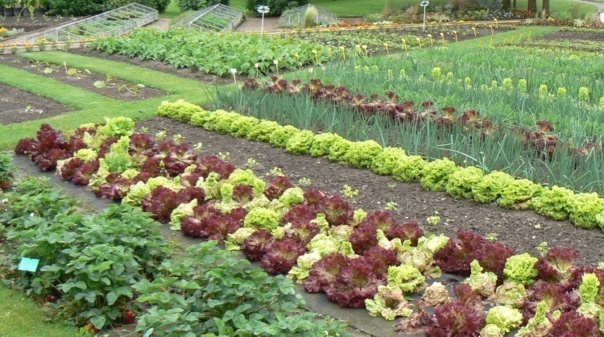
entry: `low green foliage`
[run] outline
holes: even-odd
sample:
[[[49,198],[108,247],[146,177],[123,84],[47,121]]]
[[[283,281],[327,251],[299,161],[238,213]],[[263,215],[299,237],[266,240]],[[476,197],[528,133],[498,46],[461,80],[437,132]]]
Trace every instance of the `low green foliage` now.
[[[152,306],[139,320],[137,331],[146,331],[152,327],[155,336],[233,336],[237,335],[266,336],[345,336],[344,325],[331,319],[321,319],[317,315],[305,311],[303,301],[295,292],[293,282],[282,276],[270,277],[262,270],[254,268],[247,260],[242,260],[234,253],[219,249],[215,241],[210,241],[188,247],[186,254],[182,258],[164,261],[159,268],[161,275],[154,280],[143,280],[133,287],[141,294],[138,301]]]
[[[9,153],[0,152],[0,190],[10,187],[10,183],[13,178],[13,176],[15,169],[11,161],[13,156]]]
[[[382,146],[374,140],[369,140],[365,141],[359,142],[354,142],[350,148],[346,152],[343,159],[350,166],[354,168],[368,168],[372,165],[373,160],[382,150]]]
[[[134,297],[131,287],[137,281],[154,277],[157,267],[170,251],[169,246],[157,229],[161,225],[152,219],[150,215],[130,206],[112,206],[100,215],[86,216],[76,211],[73,200],[62,196],[51,186],[38,179],[30,179],[11,193],[6,194],[8,201],[7,224],[6,236],[10,241],[10,259],[6,268],[15,288],[23,290],[29,295],[41,301],[53,302],[52,311],[57,318],[82,326],[90,323],[99,329],[128,320],[127,313],[141,309],[131,301]],[[19,261],[23,256],[40,259],[40,270],[31,275],[25,275],[15,269]]]
[[[299,68],[311,64],[323,62],[331,58],[329,49],[325,46],[308,42],[267,36],[262,37],[255,34],[243,34],[235,33],[229,34],[206,32],[190,29],[176,29],[165,32],[142,28],[134,31],[127,38],[118,36],[104,38],[96,40],[91,46],[96,49],[110,53],[119,53],[131,57],[139,57],[146,60],[152,60],[164,62],[179,68],[185,67],[207,73],[223,76],[231,74],[231,69],[235,69],[240,74],[245,75],[261,73],[277,72],[281,69],[288,70]]]
[[[449,177],[452,174],[458,169],[453,161],[447,158],[442,159],[438,159],[428,163],[423,167],[423,172],[422,177],[420,180],[423,188],[430,191],[444,191],[447,185]]]

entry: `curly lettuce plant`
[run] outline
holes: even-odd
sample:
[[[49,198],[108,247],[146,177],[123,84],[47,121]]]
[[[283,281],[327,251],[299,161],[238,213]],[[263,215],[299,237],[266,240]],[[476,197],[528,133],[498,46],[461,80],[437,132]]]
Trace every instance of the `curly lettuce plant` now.
[[[290,125],[286,125],[275,129],[273,133],[269,136],[269,143],[277,147],[285,148],[288,140],[301,131],[301,130],[295,127]]]
[[[382,146],[373,140],[366,140],[368,141],[353,142],[350,147],[346,152],[343,159],[350,166],[354,168],[367,168],[371,165],[373,160],[382,150]]]
[[[508,258],[505,265],[503,272],[507,281],[511,281],[526,285],[533,283],[536,279],[538,275],[538,271],[536,265],[538,259],[529,255],[528,253],[522,253],[524,254],[515,255]]]
[[[480,168],[472,166],[460,169],[454,172],[449,176],[449,180],[446,186],[446,192],[450,195],[454,197],[462,197],[468,199],[473,199],[473,188],[482,180],[484,173]]]
[[[450,176],[458,169],[453,161],[447,158],[443,158],[432,161],[425,165],[423,169],[423,173],[420,181],[423,188],[429,191],[444,191],[448,183]]]
[[[392,175],[395,169],[398,165],[401,160],[407,157],[406,152],[402,148],[394,147],[386,147],[373,158],[370,168],[373,172],[380,175]]]
[[[527,209],[531,207],[532,203],[532,198],[538,195],[543,190],[542,186],[526,179],[520,179],[509,182],[503,189],[501,195],[497,202],[501,207],[517,209]]]
[[[400,180],[406,182],[415,182],[420,180],[424,173],[424,168],[428,163],[420,156],[414,155],[416,156],[409,156],[402,158],[398,161],[393,169],[392,174],[395,179]]]
[[[532,199],[532,208],[538,213],[549,217],[556,220],[566,220],[569,216],[574,195],[574,191],[562,187],[554,186],[550,188],[544,188],[541,193]]]
[[[188,124],[191,120],[192,116],[196,113],[202,112],[203,110],[200,106],[193,104],[187,102],[182,99],[180,99],[175,102],[163,101],[158,108],[157,114],[160,116],[165,117],[171,118]]]
[[[321,133],[314,136],[314,140],[311,146],[310,151],[310,155],[314,157],[324,156],[329,154],[332,146],[335,142],[344,139],[340,135],[330,132],[325,133]]]
[[[597,193],[580,193],[574,195],[570,209],[570,219],[576,226],[589,229],[599,227],[604,230],[604,220],[601,215],[604,211],[604,199],[600,197]]]
[[[298,155],[309,154],[315,140],[315,136],[313,132],[308,130],[303,130],[293,135],[293,136],[288,139],[285,145],[285,148],[287,152]]]
[[[331,145],[329,150],[328,157],[331,161],[338,162],[342,162],[346,161],[346,155],[349,149],[353,146],[354,142],[348,140],[340,137],[335,139],[335,140]]]
[[[498,171],[492,171],[481,179],[482,180],[472,187],[473,199],[478,202],[483,203],[488,203],[496,201],[501,195],[504,189],[508,184],[514,180],[514,177],[506,173]]]

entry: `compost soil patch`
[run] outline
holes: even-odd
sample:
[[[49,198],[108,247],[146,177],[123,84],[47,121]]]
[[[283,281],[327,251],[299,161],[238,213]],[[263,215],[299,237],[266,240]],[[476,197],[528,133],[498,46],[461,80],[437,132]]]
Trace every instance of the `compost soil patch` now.
[[[15,123],[19,123],[32,120],[42,119],[66,113],[73,110],[71,107],[38,95],[1,83],[0,84],[0,123],[5,125]]]
[[[120,74],[113,74],[111,78],[104,74],[95,73],[84,69],[70,67],[66,65],[55,64],[53,65],[43,62],[35,61],[11,55],[0,56],[0,64],[2,64],[21,69],[38,75],[48,77],[76,87],[108,97],[124,101],[136,101],[166,95],[164,91],[154,88],[148,87],[133,83],[113,77]],[[103,82],[105,86],[101,87],[94,84],[97,82]]]

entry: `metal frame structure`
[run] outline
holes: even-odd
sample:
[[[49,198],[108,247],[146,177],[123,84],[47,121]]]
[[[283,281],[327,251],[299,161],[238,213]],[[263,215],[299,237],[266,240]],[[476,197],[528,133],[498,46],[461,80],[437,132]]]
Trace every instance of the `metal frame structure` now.
[[[34,43],[43,37],[47,41],[56,41],[60,42],[71,41],[77,41],[83,38],[100,37],[125,34],[138,27],[143,26],[158,20],[159,14],[157,10],[137,3],[133,3],[93,16],[63,25],[28,37],[26,41]]]
[[[320,25],[329,25],[337,23],[338,20],[337,15],[331,12],[314,5],[309,4],[300,7],[294,8],[290,10],[284,11],[279,20],[280,26],[285,27],[300,27],[305,15],[306,11],[312,6],[316,8],[318,13],[316,18],[316,22]]]
[[[216,4],[197,11],[172,26],[175,28],[181,28],[185,27],[198,29],[206,31],[215,31],[219,32],[226,31],[231,31],[238,27],[243,21],[243,12],[231,7],[221,4]]]

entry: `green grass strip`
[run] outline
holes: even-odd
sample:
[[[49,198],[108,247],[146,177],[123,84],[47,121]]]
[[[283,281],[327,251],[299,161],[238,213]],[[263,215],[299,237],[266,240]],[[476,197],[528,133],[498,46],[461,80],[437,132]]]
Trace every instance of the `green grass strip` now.
[[[19,293],[9,289],[0,284],[0,316],[0,336],[7,337],[28,337],[35,336],[58,337],[69,337],[78,336],[78,330],[58,323],[46,323],[44,315],[43,308],[25,296]]]
[[[69,66],[84,69],[103,74],[112,74],[119,78],[136,84],[140,83],[146,86],[152,87],[164,90],[169,93],[179,93],[185,95],[199,96],[201,94],[207,94],[213,86],[208,84],[189,79],[182,78],[178,76],[141,67],[124,63],[58,51],[52,51],[48,52],[28,53],[21,54],[21,56],[34,60],[57,64],[63,64],[64,62]]]
[[[3,75],[0,81],[7,84],[23,90],[37,94],[76,108],[81,109],[85,108],[92,103],[99,104],[105,104],[110,105],[116,103],[116,100],[79,88],[61,82],[53,79],[31,73],[23,70],[8,66],[0,65],[0,71]]]

